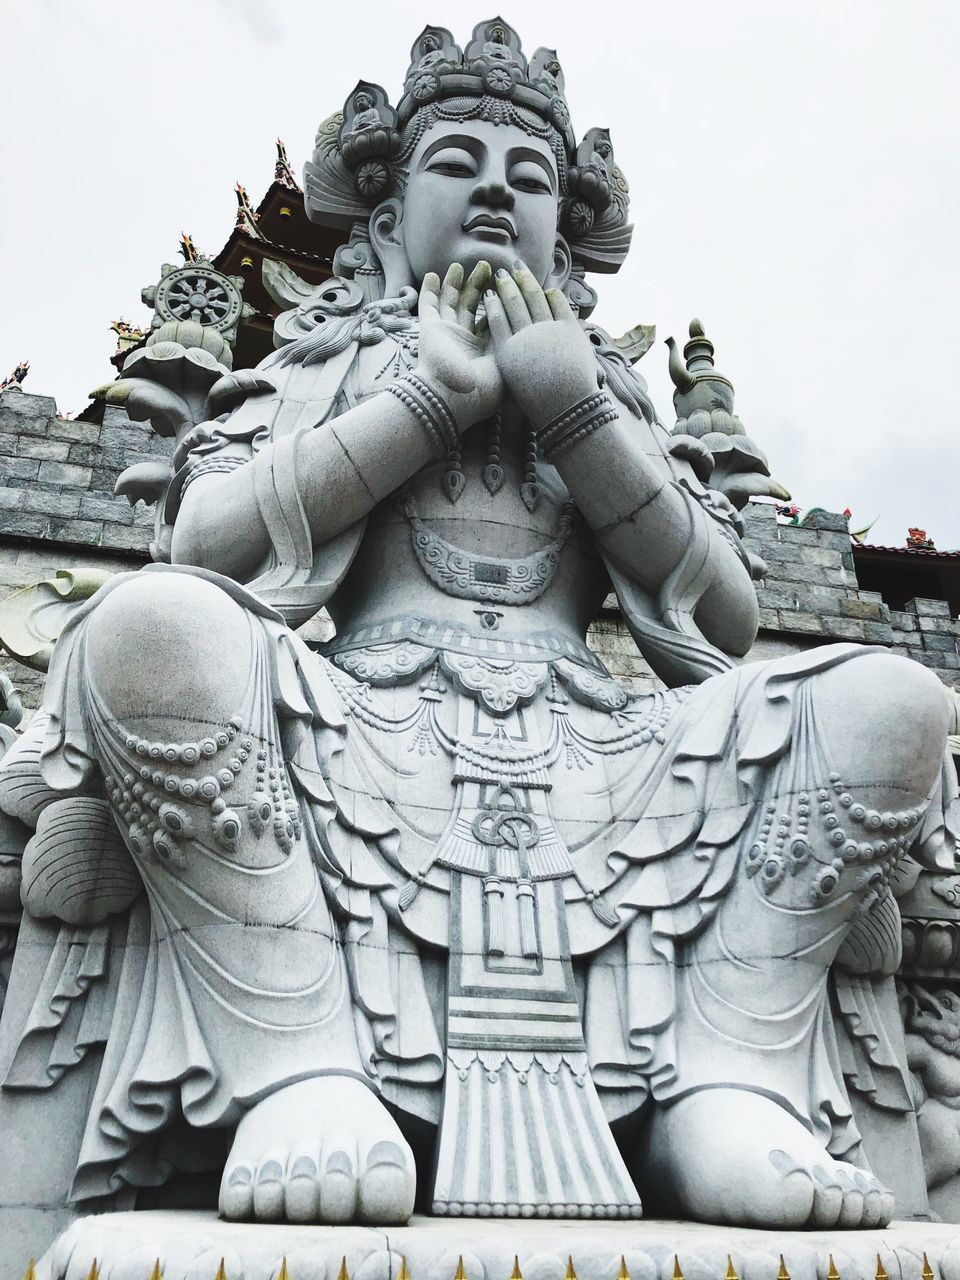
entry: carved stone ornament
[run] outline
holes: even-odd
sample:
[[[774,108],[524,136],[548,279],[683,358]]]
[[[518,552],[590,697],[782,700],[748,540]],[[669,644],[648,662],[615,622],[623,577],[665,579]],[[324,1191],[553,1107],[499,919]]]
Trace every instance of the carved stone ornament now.
[[[163,264],[160,282],[142,289],[142,300],[155,311],[150,326],[157,331],[164,323],[191,321],[220,334],[227,343],[235,342],[239,323],[255,312],[255,308],[244,302],[242,296],[243,280],[242,276],[227,276],[203,259],[178,265]]]

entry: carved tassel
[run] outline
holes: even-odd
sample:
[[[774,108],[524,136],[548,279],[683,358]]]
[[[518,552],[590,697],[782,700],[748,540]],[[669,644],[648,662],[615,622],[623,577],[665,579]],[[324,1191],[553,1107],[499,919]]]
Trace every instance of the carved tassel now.
[[[520,487],[520,497],[529,511],[533,512],[539,502],[540,496],[540,488],[537,478],[537,467],[538,449],[536,435],[531,428],[527,441],[524,462],[524,479]]]
[[[501,415],[498,411],[488,422],[487,429],[487,453],[486,464],[483,469],[482,478],[485,486],[492,495],[497,493],[504,483],[504,473],[501,463]]]
[[[461,496],[465,486],[465,479],[462,467],[461,453],[459,448],[450,448],[447,457],[448,468],[442,479],[442,489],[450,504],[455,504]]]
[[[484,892],[487,911],[487,950],[490,955],[503,957],[505,951],[502,901],[503,895],[503,888],[500,880],[494,876],[484,877]]]
[[[536,959],[539,955],[536,932],[534,889],[531,880],[520,880],[517,884],[517,896],[520,931],[520,950],[524,959]]]

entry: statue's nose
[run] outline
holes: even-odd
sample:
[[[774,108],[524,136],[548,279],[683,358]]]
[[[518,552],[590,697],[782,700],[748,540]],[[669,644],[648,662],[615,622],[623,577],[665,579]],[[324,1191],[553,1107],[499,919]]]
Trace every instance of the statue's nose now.
[[[508,211],[512,210],[515,204],[515,194],[508,186],[501,182],[494,180],[479,183],[474,188],[471,194],[472,203],[490,208],[501,208]]]

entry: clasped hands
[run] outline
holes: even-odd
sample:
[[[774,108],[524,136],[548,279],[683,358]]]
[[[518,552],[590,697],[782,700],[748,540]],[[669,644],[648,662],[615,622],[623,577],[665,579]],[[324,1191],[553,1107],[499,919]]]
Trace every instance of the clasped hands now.
[[[544,290],[531,271],[518,259],[511,273],[501,269],[494,276],[488,263],[480,262],[465,280],[461,264],[450,265],[441,284],[438,274],[426,274],[419,295],[420,337],[418,373],[446,401],[461,433],[498,410],[507,391],[534,428],[539,428],[598,389],[598,370],[593,348],[560,289]],[[482,299],[484,316],[478,321],[477,314]]]

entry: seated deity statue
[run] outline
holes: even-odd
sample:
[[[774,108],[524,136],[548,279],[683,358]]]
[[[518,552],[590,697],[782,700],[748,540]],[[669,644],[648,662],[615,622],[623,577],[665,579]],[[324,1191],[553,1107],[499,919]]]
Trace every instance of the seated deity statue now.
[[[359,179],[340,153],[341,115],[322,124],[304,187],[310,217],[345,230],[333,280],[313,288],[278,266],[270,287],[286,301],[272,353],[255,372],[216,368],[205,418],[177,416],[183,382],[217,361],[161,329],[110,392],[156,422],[178,423],[173,476],[158,508],[157,564],[115,576],[74,610],[55,644],[42,712],[0,768],[0,806],[22,817],[28,789],[36,831],[24,857],[24,908],[79,928],[127,911],[135,938],[101,997],[102,1059],[90,1097],[71,1194],[79,1204],[205,1169],[220,1178],[219,1211],[228,1220],[396,1224],[418,1209],[440,1215],[636,1218],[644,1213],[777,1228],[880,1226],[892,1219],[895,1197],[871,1170],[846,1087],[828,976],[851,936],[896,925],[895,880],[904,862],[954,868],[946,699],[932,672],[877,648],[834,643],[766,661],[744,662],[758,631],[757,564],[741,539],[746,497],[776,492],[763,456],[744,432],[701,326],[694,324],[684,359],[671,347],[679,429],[664,428],[632,363],[650,335],[613,339],[589,319],[597,298],[585,275],[618,270],[630,244],[627,185],[602,130],[602,183],[568,189],[578,150],[553,51],[539,51],[535,81],[514,33],[499,20],[480,24],[463,52],[440,27],[419,38],[380,187]],[[611,591],[661,691],[630,695],[586,646],[587,631]],[[29,1020],[2,1087],[23,1088],[50,1032]],[[297,631],[324,608],[336,630],[324,644]],[[78,872],[62,852],[82,826],[88,858]],[[445,57],[417,76],[424,48]]]

